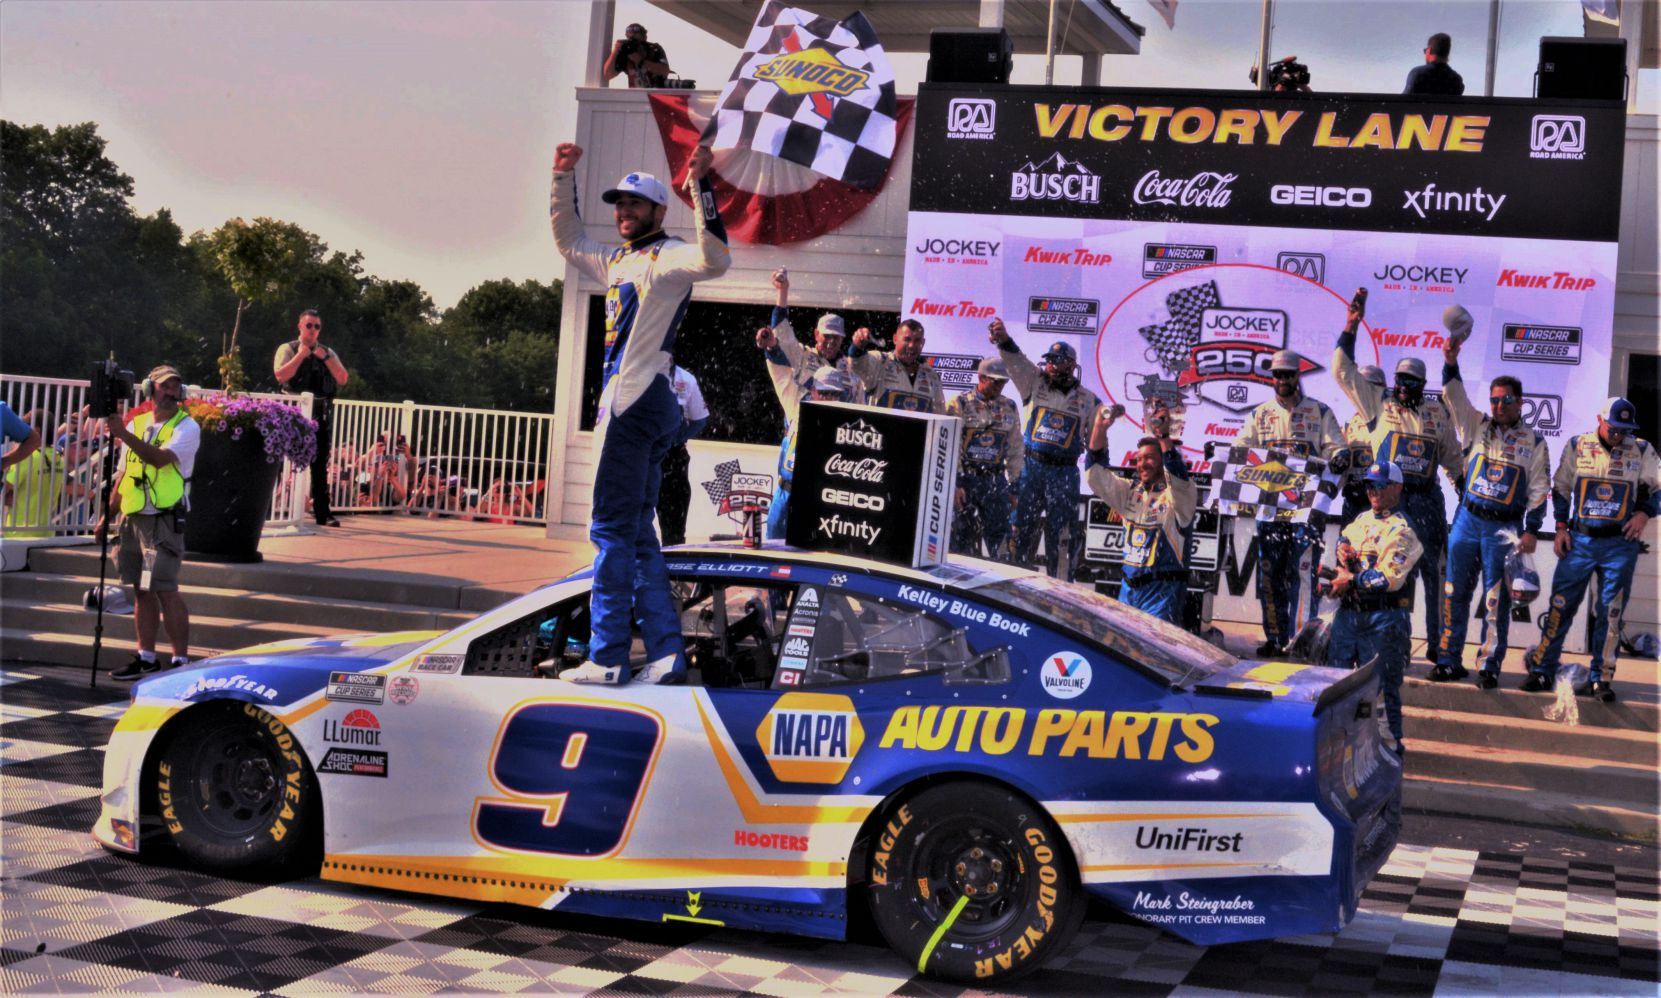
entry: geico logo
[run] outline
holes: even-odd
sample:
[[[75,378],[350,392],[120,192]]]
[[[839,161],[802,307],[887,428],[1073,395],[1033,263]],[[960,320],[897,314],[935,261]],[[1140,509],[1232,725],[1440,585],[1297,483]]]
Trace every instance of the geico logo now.
[[[887,501],[882,497],[826,487],[821,490],[821,500],[834,505],[876,512],[884,511]]]
[[[913,248],[915,252],[930,255],[996,257],[1001,243],[987,240],[953,239],[933,238],[924,240]]]
[[[1193,828],[1187,827],[1166,831],[1155,827],[1138,825],[1135,837],[1136,847],[1140,849],[1192,852],[1221,852],[1240,853],[1242,845],[1243,833],[1215,834],[1204,828]]]
[[[1372,192],[1366,188],[1352,188],[1294,185],[1276,185],[1271,188],[1271,202],[1278,205],[1293,205],[1365,208],[1372,204]]]
[[[1215,746],[1212,728],[1219,723],[1215,715],[1186,713],[1048,709],[1033,712],[1023,708],[956,706],[904,706],[893,713],[878,746],[928,751],[981,752],[992,755],[1008,754],[1024,745],[1026,755],[1078,756],[1163,762],[1171,753],[1184,762],[1196,763],[1211,759]]]
[[[777,710],[772,715],[772,740],[767,752],[770,758],[850,759],[849,744],[849,714],[842,712],[828,712]]]

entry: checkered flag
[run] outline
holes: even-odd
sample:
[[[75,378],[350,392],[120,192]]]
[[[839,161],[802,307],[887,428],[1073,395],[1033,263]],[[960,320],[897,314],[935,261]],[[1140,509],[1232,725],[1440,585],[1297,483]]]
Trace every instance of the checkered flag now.
[[[1175,291],[1166,296],[1166,304],[1170,319],[1166,322],[1142,327],[1139,331],[1154,349],[1166,374],[1176,374],[1190,367],[1190,351],[1199,341],[1202,314],[1205,309],[1219,307],[1221,302],[1215,281],[1208,281],[1203,284]]]
[[[1330,470],[1322,458],[1289,455],[1277,450],[1231,447],[1220,455],[1214,454],[1213,461],[1222,466],[1213,470],[1214,487],[1207,505],[1224,515],[1245,517],[1264,522],[1307,523],[1320,528],[1336,503],[1343,476]]]
[[[700,140],[715,150],[742,149],[777,157],[864,190],[878,189],[886,176],[897,139],[895,78],[873,27],[862,13],[855,12],[839,22],[770,0],[758,15],[739,61]]]
[[[725,502],[729,494],[733,475],[740,470],[740,463],[737,459],[715,465],[714,472],[715,476],[713,480],[700,483],[713,502],[719,505]]]

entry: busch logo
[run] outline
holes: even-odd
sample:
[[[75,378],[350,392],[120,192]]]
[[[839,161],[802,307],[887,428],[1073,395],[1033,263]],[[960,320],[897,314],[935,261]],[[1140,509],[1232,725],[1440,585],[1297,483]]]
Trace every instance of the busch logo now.
[[[1325,259],[1323,254],[1299,252],[1279,252],[1276,267],[1281,270],[1304,278],[1319,284],[1324,284],[1324,275]]]
[[[990,99],[959,98],[949,101],[947,116],[947,139],[991,140],[995,138],[996,102]]]
[[[1065,201],[1094,204],[1100,201],[1100,178],[1078,161],[1068,159],[1058,152],[1041,163],[1027,162],[1011,175],[1010,199],[1016,201],[1034,200],[1053,201]]]
[[[840,446],[855,446],[878,451],[883,450],[883,437],[881,433],[861,419],[853,423],[844,423],[838,427],[835,437],[835,443]]]
[[[881,484],[884,480],[887,461],[873,458],[849,459],[834,453],[828,459],[824,467],[825,474],[837,477],[843,477],[870,484]]]
[[[1151,170],[1142,176],[1133,189],[1133,201],[1138,204],[1157,204],[1215,208],[1227,207],[1232,193],[1228,186],[1237,178],[1237,174],[1205,171],[1186,179],[1163,179],[1158,170]]]
[[[1585,157],[1586,124],[1584,118],[1579,116],[1542,114],[1534,116],[1530,141],[1530,159],[1564,159],[1581,160]]]

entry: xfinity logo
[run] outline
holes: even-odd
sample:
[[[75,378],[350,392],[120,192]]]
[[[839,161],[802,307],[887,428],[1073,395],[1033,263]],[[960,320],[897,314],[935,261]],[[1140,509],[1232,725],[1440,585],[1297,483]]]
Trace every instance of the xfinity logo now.
[[[1298,252],[1279,252],[1276,267],[1281,270],[1304,278],[1319,284],[1324,284],[1325,259],[1323,254]]]
[[[1485,220],[1492,221],[1506,199],[1507,195],[1487,195],[1480,186],[1473,192],[1438,191],[1436,183],[1429,183],[1420,191],[1404,191],[1405,201],[1402,207],[1414,211],[1422,220],[1428,212],[1453,213],[1472,213],[1485,216]]]
[[[1078,161],[1068,159],[1058,151],[1041,163],[1027,162],[1011,175],[1010,200],[1064,201],[1095,204],[1100,201],[1100,178]]]
[[[1271,188],[1271,203],[1278,205],[1366,208],[1372,204],[1372,193],[1370,189],[1357,187],[1353,188],[1314,186],[1276,185]]]
[[[1157,204],[1215,208],[1227,207],[1232,193],[1229,187],[1238,175],[1206,171],[1185,179],[1163,178],[1157,169],[1142,175],[1133,189],[1133,201],[1138,204]]]
[[[996,103],[989,99],[960,98],[949,101],[947,113],[947,139],[990,140],[995,138]]]
[[[836,445],[856,446],[879,451],[883,449],[883,435],[861,418],[853,423],[845,423],[836,428],[835,441]]]
[[[1583,117],[1568,115],[1534,115],[1530,141],[1530,159],[1582,160],[1585,156],[1586,124]]]

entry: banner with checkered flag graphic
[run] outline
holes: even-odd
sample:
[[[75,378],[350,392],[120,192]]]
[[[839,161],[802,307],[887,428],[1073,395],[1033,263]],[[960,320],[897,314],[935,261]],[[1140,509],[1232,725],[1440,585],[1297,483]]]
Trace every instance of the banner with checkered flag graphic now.
[[[861,12],[838,21],[771,0],[761,10],[733,73],[700,140],[714,150],[742,149],[777,157],[867,191],[882,186],[897,142],[895,77],[872,25]]]
[[[1279,450],[1233,447],[1213,456],[1213,488],[1207,506],[1224,515],[1245,517],[1264,522],[1306,523],[1321,528],[1337,503],[1343,475],[1329,470],[1325,459],[1285,454]]]

